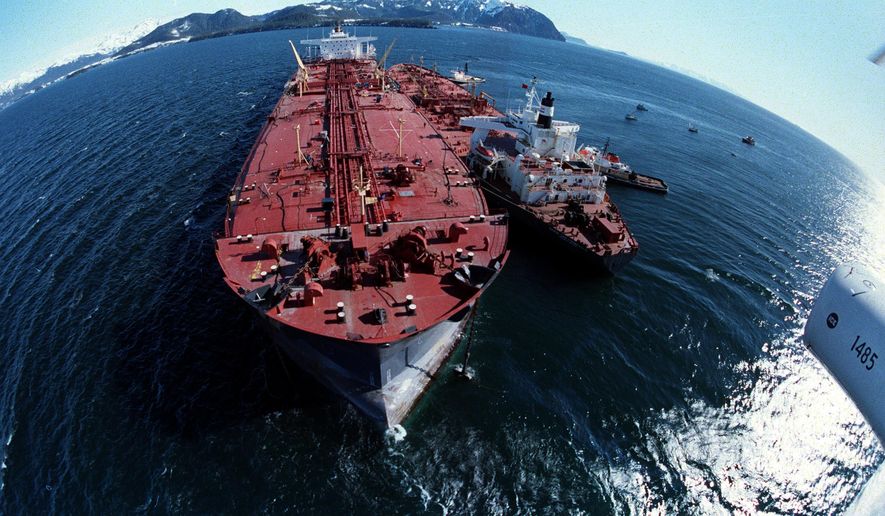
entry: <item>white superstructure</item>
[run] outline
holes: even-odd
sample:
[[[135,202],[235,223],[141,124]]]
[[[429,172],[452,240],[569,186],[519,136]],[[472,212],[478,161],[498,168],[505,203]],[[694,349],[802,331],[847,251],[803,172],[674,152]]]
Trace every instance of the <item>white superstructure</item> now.
[[[586,156],[576,151],[577,135],[581,127],[575,123],[553,120],[553,98],[549,91],[544,99],[537,98],[534,79],[530,86],[526,86],[526,103],[520,111],[509,111],[503,117],[478,116],[461,118],[460,125],[475,128],[471,141],[471,158],[487,164],[482,175],[488,180],[500,171],[513,192],[517,193],[522,202],[530,204],[541,204],[574,200],[591,203],[602,203],[605,195],[605,178]],[[511,134],[513,138],[490,136],[492,131]]]
[[[301,44],[317,49],[317,57],[325,60],[340,59],[367,59],[374,58],[376,54],[376,48],[370,43],[378,39],[372,36],[364,37],[360,37],[352,36],[343,30],[340,24],[337,24],[327,38],[301,40]]]

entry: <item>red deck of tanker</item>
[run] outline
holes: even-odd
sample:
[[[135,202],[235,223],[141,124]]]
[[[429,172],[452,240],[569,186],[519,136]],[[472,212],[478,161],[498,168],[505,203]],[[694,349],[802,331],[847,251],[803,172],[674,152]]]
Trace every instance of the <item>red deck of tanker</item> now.
[[[229,286],[242,295],[264,286],[287,285],[284,298],[275,301],[265,312],[272,320],[318,335],[373,344],[387,343],[433,326],[472,301],[480,293],[455,282],[452,271],[467,263],[485,266],[503,261],[507,235],[506,222],[490,214],[480,190],[473,185],[461,160],[470,133],[455,130],[440,134],[406,93],[382,91],[373,60],[332,60],[307,64],[308,80],[300,96],[293,80],[269,117],[231,193],[225,235],[217,240],[217,255]],[[379,323],[376,308],[386,309],[387,319]]]

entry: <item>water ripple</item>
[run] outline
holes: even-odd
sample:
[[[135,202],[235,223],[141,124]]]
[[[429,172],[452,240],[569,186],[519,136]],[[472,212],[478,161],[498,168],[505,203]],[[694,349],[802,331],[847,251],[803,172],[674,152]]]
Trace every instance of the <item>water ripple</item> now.
[[[800,344],[799,335],[816,293],[836,264],[855,258],[885,269],[885,190],[821,143],[775,116],[717,89],[611,52],[484,31],[370,29],[384,40],[399,36],[391,63],[420,54],[446,71],[468,60],[503,108],[527,76],[538,75],[558,97],[557,115],[581,123],[581,139],[597,145],[610,136],[616,151],[636,168],[667,179],[673,189],[666,197],[612,187],[611,192],[641,244],[640,256],[617,278],[588,278],[574,265],[515,231],[511,261],[479,305],[470,364],[476,380],[466,383],[446,367],[406,424],[409,435],[401,442],[385,440],[347,404],[329,395],[285,360],[220,278],[211,235],[222,226],[226,194],[292,67],[287,41],[311,35],[309,30],[271,32],[207,40],[136,55],[56,84],[0,112],[1,229],[0,434],[0,513],[175,513],[384,512],[407,513],[830,513],[843,511],[884,456],[853,405]],[[626,124],[622,116],[640,101],[651,107],[638,124]],[[760,143],[754,149],[741,144],[738,135],[751,131]],[[695,137],[685,131],[686,119],[703,128]]]

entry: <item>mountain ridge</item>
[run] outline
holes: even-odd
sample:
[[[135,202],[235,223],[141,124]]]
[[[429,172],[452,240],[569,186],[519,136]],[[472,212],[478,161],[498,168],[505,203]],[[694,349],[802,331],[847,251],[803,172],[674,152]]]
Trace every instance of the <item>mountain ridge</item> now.
[[[504,0],[327,0],[320,2],[295,5],[258,15],[245,15],[232,8],[222,9],[213,13],[193,13],[162,24],[143,22],[124,35],[117,35],[102,43],[98,48],[42,69],[23,74],[19,78],[0,83],[0,109],[7,107],[16,101],[53,83],[99,65],[134,53],[169,44],[247,32],[330,25],[337,20],[350,24],[373,24],[399,26],[431,27],[438,24],[471,25],[561,41],[566,40],[549,18],[534,9]]]

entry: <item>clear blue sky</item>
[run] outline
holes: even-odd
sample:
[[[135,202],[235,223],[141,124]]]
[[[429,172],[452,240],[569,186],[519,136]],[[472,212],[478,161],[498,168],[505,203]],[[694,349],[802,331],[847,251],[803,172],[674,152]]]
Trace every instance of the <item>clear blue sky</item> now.
[[[801,1],[793,0],[733,2],[700,0],[603,2],[583,0],[517,0],[547,14],[559,28],[596,46],[627,52],[636,57],[687,70],[721,85],[801,126],[839,150],[873,174],[885,179],[885,68],[873,65],[866,58],[885,43],[885,0],[827,1]],[[122,31],[150,18],[164,22],[191,12],[212,12],[229,6],[247,14],[257,14],[301,2],[290,0],[198,0],[118,2],[107,0],[60,1],[38,0],[6,0],[0,3],[0,83],[34,68],[46,66],[67,55],[87,50],[111,33]]]

